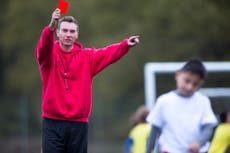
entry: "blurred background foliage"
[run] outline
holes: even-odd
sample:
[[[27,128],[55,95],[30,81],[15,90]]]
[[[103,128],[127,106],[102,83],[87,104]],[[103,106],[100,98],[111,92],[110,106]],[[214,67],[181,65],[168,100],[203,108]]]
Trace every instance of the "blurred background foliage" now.
[[[80,25],[80,37],[78,41],[82,42],[85,47],[103,47],[112,43],[119,42],[132,35],[140,35],[141,43],[130,51],[128,55],[115,64],[106,69],[94,79],[93,94],[93,106],[92,115],[90,119],[90,142],[96,142],[101,144],[101,148],[94,147],[94,152],[107,153],[121,152],[123,142],[127,135],[130,128],[129,120],[130,114],[135,111],[138,106],[144,104],[144,92],[143,67],[146,62],[169,61],[185,61],[195,57],[199,58],[205,61],[230,61],[230,19],[230,2],[226,0],[146,0],[138,1],[128,0],[124,1],[120,0],[67,0],[70,4],[68,14],[76,17]],[[41,119],[40,115],[41,95],[41,82],[37,64],[34,57],[34,51],[42,29],[49,23],[52,12],[56,8],[58,0],[41,0],[37,1],[21,0],[1,0],[0,21],[0,84],[1,82],[0,91],[1,100],[0,107],[0,144],[2,148],[8,139],[12,139],[17,140],[23,133],[29,137],[39,138],[34,140],[40,144],[40,127]],[[158,83],[159,93],[174,88],[172,75],[171,80],[162,76]],[[229,73],[227,73],[225,78],[215,79],[211,82],[212,86],[218,86],[220,81],[229,80]],[[110,144],[115,144],[116,149],[104,149],[110,147]],[[3,153],[13,152],[15,151],[7,149]],[[31,149],[36,153],[39,149]],[[230,86],[228,81],[224,86]],[[93,143],[88,147],[93,149]],[[29,129],[23,129],[23,125]],[[26,112],[27,116],[22,114]]]

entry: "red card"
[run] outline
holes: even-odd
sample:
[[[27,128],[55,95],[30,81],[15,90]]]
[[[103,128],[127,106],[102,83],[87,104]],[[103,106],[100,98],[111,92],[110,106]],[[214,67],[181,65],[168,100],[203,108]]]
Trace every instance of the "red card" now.
[[[61,10],[61,14],[66,14],[68,7],[68,2],[67,2],[64,0],[59,0],[58,4],[58,8]]]

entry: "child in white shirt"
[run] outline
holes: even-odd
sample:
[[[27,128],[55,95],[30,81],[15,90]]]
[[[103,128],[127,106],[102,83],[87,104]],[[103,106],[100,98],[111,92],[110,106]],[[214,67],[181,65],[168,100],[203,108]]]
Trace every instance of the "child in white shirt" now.
[[[176,72],[175,76],[176,84],[176,90],[167,93],[162,95],[158,98],[154,107],[151,111],[147,118],[147,122],[149,122],[152,126],[148,144],[147,147],[147,153],[150,153],[154,147],[158,133],[159,135],[160,133],[159,142],[160,153],[204,153],[208,151],[207,143],[210,138],[212,134],[213,130],[217,122],[216,118],[212,110],[209,99],[198,91],[203,84],[207,74],[206,70],[201,61],[197,60],[191,60],[184,65],[180,70]]]

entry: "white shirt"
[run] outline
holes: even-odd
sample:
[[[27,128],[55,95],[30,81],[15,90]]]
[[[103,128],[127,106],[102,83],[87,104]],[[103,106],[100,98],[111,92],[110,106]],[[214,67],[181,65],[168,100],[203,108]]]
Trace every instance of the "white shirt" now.
[[[197,139],[201,133],[201,127],[206,124],[216,124],[217,122],[216,118],[212,110],[209,99],[205,96],[198,92],[194,93],[191,97],[184,97],[180,96],[173,91],[164,94],[157,99],[155,106],[151,111],[147,118],[147,122],[157,127],[161,128],[161,134],[159,140],[159,144],[162,151],[167,151],[173,153],[189,153],[188,149],[187,149],[190,144],[197,140]]]

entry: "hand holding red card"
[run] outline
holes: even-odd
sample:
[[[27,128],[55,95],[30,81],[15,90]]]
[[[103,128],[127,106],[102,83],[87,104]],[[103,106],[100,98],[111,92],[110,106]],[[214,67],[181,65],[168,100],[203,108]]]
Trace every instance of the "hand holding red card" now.
[[[60,8],[61,14],[66,14],[68,7],[68,2],[64,0],[59,0],[58,5],[59,10]]]

